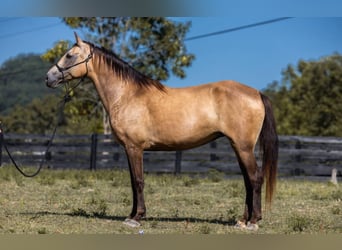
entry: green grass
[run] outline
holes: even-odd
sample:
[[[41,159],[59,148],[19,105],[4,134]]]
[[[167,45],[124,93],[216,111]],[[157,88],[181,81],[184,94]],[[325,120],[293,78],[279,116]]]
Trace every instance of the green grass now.
[[[147,209],[147,218],[142,221],[142,227],[133,229],[121,224],[130,212],[132,201],[129,173],[125,171],[113,171],[105,170],[93,172],[76,170],[43,170],[40,175],[34,178],[24,178],[11,167],[7,166],[0,169],[0,233],[34,234],[98,233],[135,234],[144,229],[144,234],[225,234],[229,233],[240,234],[280,234],[342,233],[342,190],[340,186],[333,185],[328,182],[318,182],[283,180],[278,181],[276,196],[271,211],[264,212],[263,219],[259,224],[260,228],[257,232],[250,232],[236,229],[232,226],[243,211],[244,189],[242,179],[226,179],[218,173],[210,172],[207,178],[198,177],[165,175],[145,175],[145,197]]]

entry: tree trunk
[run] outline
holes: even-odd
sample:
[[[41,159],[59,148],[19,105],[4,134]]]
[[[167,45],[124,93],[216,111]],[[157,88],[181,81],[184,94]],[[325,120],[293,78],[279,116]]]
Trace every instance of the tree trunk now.
[[[103,122],[104,134],[111,134],[111,128],[110,124],[109,117],[104,107],[102,107],[103,115]]]

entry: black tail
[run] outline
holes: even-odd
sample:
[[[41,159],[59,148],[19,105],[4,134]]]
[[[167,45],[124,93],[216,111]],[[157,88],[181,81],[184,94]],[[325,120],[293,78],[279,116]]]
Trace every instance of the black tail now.
[[[266,202],[269,206],[271,203],[275,188],[276,182],[277,171],[278,153],[278,137],[276,129],[276,125],[271,103],[268,97],[260,93],[265,109],[265,116],[261,132],[259,138],[260,143],[260,147],[262,151],[263,156],[262,157],[262,164],[263,174],[266,178]]]

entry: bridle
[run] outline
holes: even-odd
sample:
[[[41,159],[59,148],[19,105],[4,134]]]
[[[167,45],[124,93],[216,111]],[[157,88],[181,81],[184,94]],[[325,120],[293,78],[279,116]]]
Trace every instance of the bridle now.
[[[91,49],[89,54],[86,59],[85,59],[82,61],[77,63],[70,66],[64,67],[60,67],[57,62],[55,65],[60,73],[62,74],[62,82],[66,83],[65,84],[66,94],[64,98],[70,98],[70,95],[71,91],[75,89],[80,83],[84,81],[84,80],[88,75],[89,70],[88,69],[88,63],[91,58],[92,60],[93,54],[93,49]],[[69,84],[68,80],[65,80],[64,71],[65,71],[82,64],[85,63],[86,69],[86,73],[85,75],[81,77],[80,81],[71,88],[68,86]]]
[[[86,73],[81,79],[82,82],[84,78],[87,77],[88,73],[88,63],[91,58],[92,60],[93,54],[93,53],[92,49],[87,57],[87,58],[82,61],[77,63],[70,66],[64,67],[60,67],[57,62],[55,65],[60,73],[62,74],[63,82],[68,82],[66,81],[65,80],[64,71],[68,70],[81,64],[85,63],[86,67]]]

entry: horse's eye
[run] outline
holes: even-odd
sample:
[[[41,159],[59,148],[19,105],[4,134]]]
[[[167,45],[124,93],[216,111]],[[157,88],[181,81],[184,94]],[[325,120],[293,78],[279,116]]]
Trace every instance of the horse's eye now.
[[[67,55],[66,53],[66,58],[69,59],[73,56],[69,53]]]

